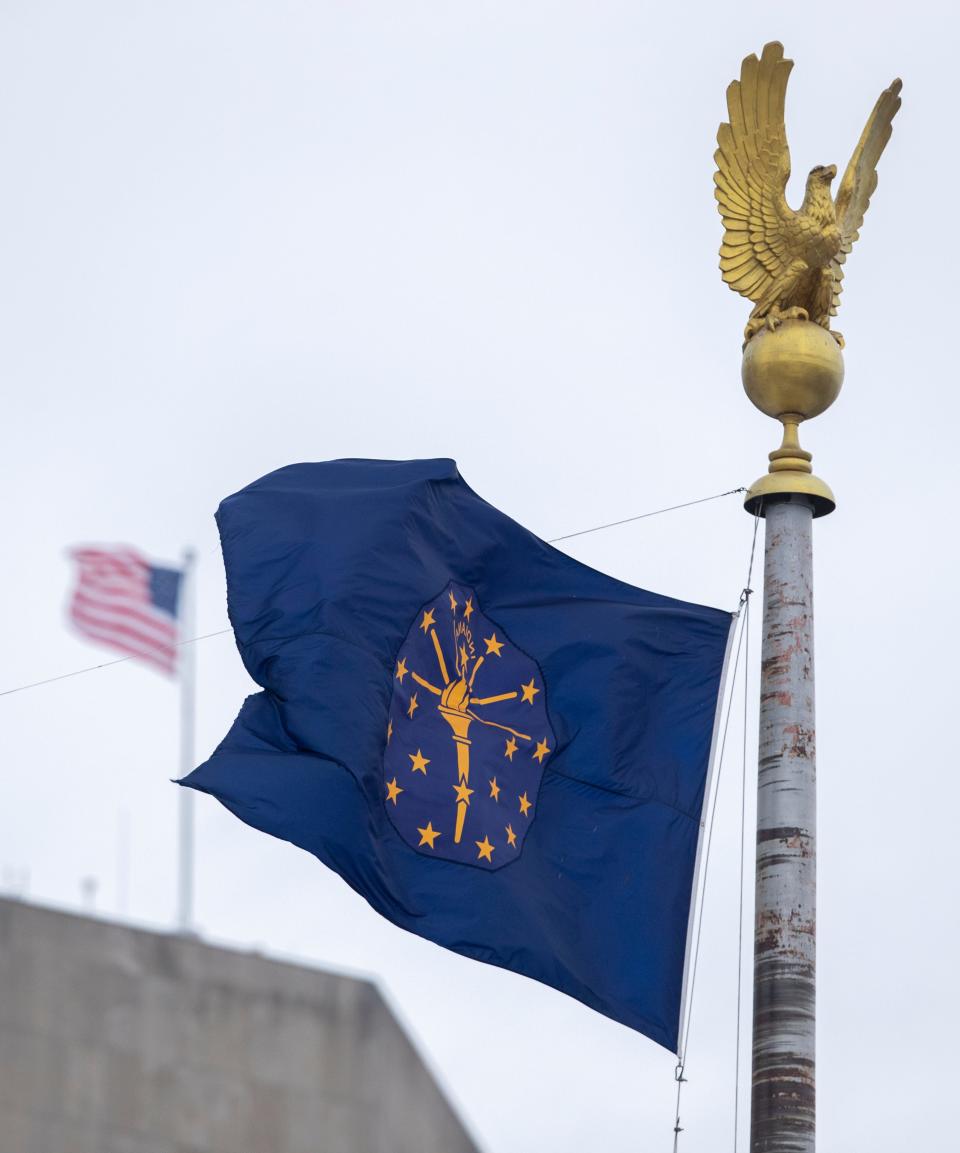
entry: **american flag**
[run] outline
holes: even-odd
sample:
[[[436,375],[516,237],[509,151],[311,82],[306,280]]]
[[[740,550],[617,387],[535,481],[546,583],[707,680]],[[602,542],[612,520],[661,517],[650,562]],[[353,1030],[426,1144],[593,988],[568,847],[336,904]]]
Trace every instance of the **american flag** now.
[[[173,675],[177,668],[178,604],[183,574],[180,570],[154,565],[127,546],[111,547],[82,547],[71,552],[78,565],[76,585],[69,610],[70,620],[82,634],[92,640],[109,646]]]

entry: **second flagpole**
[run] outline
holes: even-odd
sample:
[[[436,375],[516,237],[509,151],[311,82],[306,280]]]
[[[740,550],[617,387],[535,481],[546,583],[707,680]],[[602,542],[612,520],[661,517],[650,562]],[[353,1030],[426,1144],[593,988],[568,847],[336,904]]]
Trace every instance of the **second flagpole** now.
[[[196,556],[192,549],[185,549],[182,559],[182,578],[180,592],[180,640],[178,666],[180,686],[180,778],[185,777],[194,768],[195,686],[195,647],[192,642],[194,633],[195,566]],[[178,793],[178,866],[177,889],[177,930],[184,934],[193,932],[194,842],[194,801],[191,789],[179,788]]]

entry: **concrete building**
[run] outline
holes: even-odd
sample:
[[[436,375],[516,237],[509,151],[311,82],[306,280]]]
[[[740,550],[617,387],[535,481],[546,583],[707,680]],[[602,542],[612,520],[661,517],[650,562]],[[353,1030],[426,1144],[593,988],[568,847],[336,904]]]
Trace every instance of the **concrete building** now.
[[[208,945],[194,939],[160,934],[0,899],[0,1153],[477,1153],[477,1149],[373,983]]]

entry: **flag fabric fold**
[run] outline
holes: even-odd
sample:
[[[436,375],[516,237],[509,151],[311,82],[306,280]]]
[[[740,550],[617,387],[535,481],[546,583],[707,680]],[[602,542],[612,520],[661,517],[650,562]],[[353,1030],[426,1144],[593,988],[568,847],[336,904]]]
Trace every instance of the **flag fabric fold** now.
[[[548,545],[478,497],[448,459],[405,462],[347,460],[282,468],[223,501],[217,515],[227,573],[230,618],[244,665],[263,691],[247,699],[225,741],[182,783],[213,795],[245,822],[314,853],[390,921],[454,951],[537,979],[676,1050],[688,925],[711,746],[732,614],[643,591],[590,569]]]

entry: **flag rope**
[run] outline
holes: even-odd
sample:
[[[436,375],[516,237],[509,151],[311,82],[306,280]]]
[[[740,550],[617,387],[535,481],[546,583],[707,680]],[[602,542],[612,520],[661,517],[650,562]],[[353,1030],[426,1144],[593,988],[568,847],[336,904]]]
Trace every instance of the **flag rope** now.
[[[748,597],[744,623],[746,658],[744,668],[741,792],[740,863],[739,888],[737,994],[737,1009],[735,1053],[734,1119],[733,1153],[737,1153],[739,1126],[740,1062],[742,1007],[743,940],[744,936],[743,920],[746,867],[746,795],[747,781],[749,693],[750,617],[750,602]],[[747,581],[747,589],[751,584],[757,536],[761,512],[759,505],[755,511],[750,563]]]
[[[546,543],[553,544],[576,537],[634,522],[651,517],[679,510],[747,491],[743,486],[734,489],[629,517],[549,539]],[[86,667],[0,691],[0,697],[39,687],[129,661],[135,658],[128,656]],[[192,638],[175,642],[177,647],[194,643],[230,633],[230,627]]]
[[[675,1120],[673,1130],[673,1153],[678,1153],[681,1124],[681,1089],[688,1080],[685,1074],[695,986],[700,948],[705,897],[716,812],[728,733],[745,637],[749,637],[749,612],[752,580],[760,515],[759,511],[755,514],[748,566],[747,580],[741,593],[738,607],[739,625],[726,709],[717,761],[716,775],[707,826],[702,877],[691,964],[689,989],[685,1019],[681,1023],[677,1063],[674,1074],[677,1085]],[[743,825],[741,829],[740,910],[738,952],[742,964],[742,909],[744,876]],[[738,972],[737,1017],[737,1049],[738,1055],[735,1094],[739,1094],[739,1045],[741,996],[742,990],[740,973]],[[746,741],[747,686],[749,680],[744,672],[744,713],[743,774],[745,783],[747,746]],[[734,1153],[736,1153],[737,1112],[735,1103]],[[748,652],[745,667],[750,657]]]

